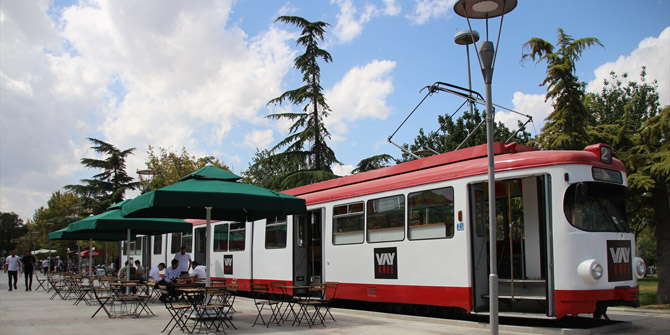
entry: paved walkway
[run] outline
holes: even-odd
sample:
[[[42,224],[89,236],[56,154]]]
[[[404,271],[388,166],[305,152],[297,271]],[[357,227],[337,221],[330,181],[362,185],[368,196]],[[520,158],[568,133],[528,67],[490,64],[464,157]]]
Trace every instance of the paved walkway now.
[[[75,307],[72,300],[62,300],[57,297],[53,300],[48,300],[51,295],[43,291],[25,291],[23,282],[19,280],[18,291],[7,292],[7,276],[3,272],[0,276],[0,335],[27,334],[66,335],[117,334],[159,334],[170,318],[162,303],[155,303],[150,306],[156,315],[151,317],[111,319],[104,314],[98,314],[94,319],[90,317],[98,307],[81,304]],[[319,325],[309,328],[305,325],[294,327],[287,324],[280,326],[274,324],[267,328],[261,325],[251,326],[256,316],[256,310],[251,299],[238,297],[235,303],[236,313],[233,320],[239,329],[227,329],[227,334],[293,334],[297,333],[308,334],[318,333],[325,334],[480,334],[489,334],[488,324],[474,322],[398,315],[370,312],[333,309],[333,313],[338,322],[328,321],[325,327]],[[628,313],[622,310],[614,318],[620,317],[633,319],[633,328],[608,330],[620,334],[632,333],[665,334],[670,328],[670,314],[652,315],[652,320],[644,313]],[[586,334],[590,332],[530,327],[500,326],[500,334],[526,334],[533,333],[556,334]],[[177,329],[172,334],[182,334]],[[35,281],[33,289],[37,286]]]

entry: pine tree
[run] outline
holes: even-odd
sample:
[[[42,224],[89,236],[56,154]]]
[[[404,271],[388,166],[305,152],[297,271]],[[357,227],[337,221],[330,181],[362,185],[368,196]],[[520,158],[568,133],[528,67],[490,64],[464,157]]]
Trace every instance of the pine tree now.
[[[583,38],[576,40],[559,28],[557,50],[555,46],[545,40],[535,37],[526,42],[523,47],[528,53],[523,53],[522,60],[530,58],[538,63],[542,61],[547,61],[547,76],[540,86],[547,85],[547,93],[544,101],[553,100],[554,111],[548,117],[540,135],[539,134],[537,141],[543,149],[571,149],[582,150],[588,143],[587,129],[589,116],[582,102],[584,97],[584,83],[580,82],[575,74],[576,68],[576,63],[585,49],[594,45],[602,45],[599,40],[593,37]]]
[[[97,139],[91,138],[87,139],[93,143],[92,149],[99,153],[106,155],[106,159],[101,159],[85,158],[81,159],[81,163],[88,168],[99,169],[103,171],[95,175],[90,179],[85,179],[79,180],[84,184],[78,185],[66,185],[65,189],[69,190],[83,198],[84,211],[94,214],[98,214],[103,212],[110,206],[123,200],[125,191],[135,189],[140,185],[126,172],[126,157],[134,152],[135,148],[128,149],[121,151],[113,145]]]

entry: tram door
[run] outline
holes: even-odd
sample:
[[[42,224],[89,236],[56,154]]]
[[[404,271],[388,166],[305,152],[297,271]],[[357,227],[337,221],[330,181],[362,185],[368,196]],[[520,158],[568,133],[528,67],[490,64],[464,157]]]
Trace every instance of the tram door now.
[[[299,286],[306,285],[313,283],[318,283],[322,281],[322,218],[322,209],[310,211],[304,215],[298,215],[294,216],[293,225],[293,239],[294,243],[293,250],[293,278],[294,284]]]
[[[488,301],[486,298],[489,292],[488,280],[489,270],[489,258],[487,236],[488,205],[486,188],[484,184],[475,184],[470,186],[470,201],[471,207],[470,211],[471,222],[472,254],[473,294],[473,305],[476,312],[488,311]]]
[[[496,234],[495,238],[489,238],[488,191],[488,183],[470,184],[470,191],[473,269],[473,304],[476,312],[488,311],[490,247],[496,247],[496,271],[498,275],[498,293],[500,311],[532,313],[544,313],[551,316],[552,303],[548,298],[552,289],[551,280],[553,276],[548,265],[551,248],[547,238],[547,232],[550,226],[547,207],[548,190],[550,186],[549,176],[530,176],[522,178],[503,180],[495,182]]]
[[[194,255],[194,260],[201,264],[206,264],[206,230],[204,226],[203,228],[199,228],[195,229],[195,234]]]

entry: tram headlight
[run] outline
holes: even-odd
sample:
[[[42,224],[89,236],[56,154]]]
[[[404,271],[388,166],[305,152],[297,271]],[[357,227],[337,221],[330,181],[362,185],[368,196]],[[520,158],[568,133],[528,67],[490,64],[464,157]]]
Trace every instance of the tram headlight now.
[[[602,266],[597,260],[593,259],[589,259],[584,261],[580,263],[577,270],[579,275],[582,279],[588,283],[596,283],[602,276],[604,271]]]
[[[644,277],[646,273],[646,265],[645,261],[642,258],[636,257],[634,259],[635,268],[635,272],[637,279],[640,279]]]
[[[595,280],[599,280],[602,276],[603,272],[602,266],[598,263],[593,263],[591,266],[590,273],[591,271],[591,275]]]

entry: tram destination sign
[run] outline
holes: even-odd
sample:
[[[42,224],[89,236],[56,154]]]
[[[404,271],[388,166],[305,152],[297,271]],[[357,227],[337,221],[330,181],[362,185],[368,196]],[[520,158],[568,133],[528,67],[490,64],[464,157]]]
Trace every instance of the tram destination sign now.
[[[395,247],[390,247],[386,248],[374,248],[374,267],[375,279],[398,279],[397,248]]]
[[[632,270],[631,249],[631,240],[607,240],[608,281],[611,282],[632,280],[633,276]]]

